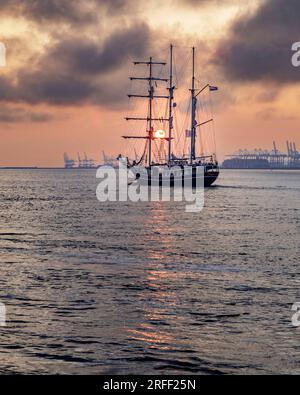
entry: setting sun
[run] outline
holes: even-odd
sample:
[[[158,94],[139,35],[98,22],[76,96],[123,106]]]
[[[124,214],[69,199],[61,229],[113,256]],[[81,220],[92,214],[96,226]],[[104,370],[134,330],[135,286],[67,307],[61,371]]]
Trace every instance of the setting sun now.
[[[166,132],[163,130],[157,130],[154,135],[156,137],[154,138],[161,139],[165,139],[166,137]]]

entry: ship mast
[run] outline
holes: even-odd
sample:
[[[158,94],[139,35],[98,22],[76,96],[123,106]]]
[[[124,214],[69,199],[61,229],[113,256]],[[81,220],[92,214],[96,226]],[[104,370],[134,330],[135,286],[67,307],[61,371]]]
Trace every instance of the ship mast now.
[[[148,129],[149,137],[149,150],[148,154],[149,166],[151,166],[152,160],[152,144],[153,134],[152,117],[152,113],[154,94],[154,90],[152,78],[153,78],[152,73],[152,57],[150,57],[149,68],[149,117],[149,125]]]
[[[127,96],[130,98],[147,98],[149,103],[149,112],[147,118],[139,117],[130,117],[124,118],[128,121],[133,120],[147,121],[147,136],[145,137],[127,136],[123,136],[123,138],[128,139],[135,138],[139,138],[148,140],[148,164],[150,168],[152,161],[152,141],[156,138],[154,137],[153,122],[156,121],[169,121],[169,118],[153,118],[153,99],[169,99],[169,96],[155,95],[154,90],[153,81],[159,81],[168,82],[168,79],[159,78],[153,76],[153,65],[161,65],[165,66],[167,64],[164,62],[159,62],[153,61],[153,57],[150,57],[149,61],[135,62],[134,61],[134,65],[145,65],[149,66],[149,77],[130,77],[130,80],[139,80],[148,81],[149,87],[148,95],[143,95],[131,94]]]
[[[196,114],[197,99],[195,93],[195,47],[193,47],[192,50],[192,79],[191,98],[192,102],[191,113],[191,144],[190,161],[191,165],[193,164],[193,160],[195,160],[196,156],[195,148],[196,146],[196,129],[197,125]]]
[[[171,43],[170,48],[170,68],[169,89],[169,128],[168,155],[168,163],[170,164],[172,152],[172,140],[173,120],[173,107],[174,91],[175,87],[173,85],[173,46]]]

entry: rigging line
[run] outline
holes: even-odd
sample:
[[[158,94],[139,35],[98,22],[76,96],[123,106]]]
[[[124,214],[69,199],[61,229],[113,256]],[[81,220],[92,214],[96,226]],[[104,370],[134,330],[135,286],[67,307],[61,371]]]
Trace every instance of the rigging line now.
[[[199,145],[200,149],[204,152],[206,152],[210,151],[209,146],[210,148],[211,133],[208,132],[208,126],[206,126],[202,128],[200,126],[199,131]],[[208,110],[208,106],[209,102],[207,97],[203,98],[205,99],[199,101],[200,103],[201,112],[199,115],[199,109],[197,116],[198,114],[198,119],[207,119],[209,116]],[[205,135],[205,138],[202,137]]]
[[[209,151],[209,147],[210,145],[208,140],[211,138],[211,134],[206,131],[208,127],[203,125],[203,128],[200,127],[198,130],[199,150],[200,148],[201,155]],[[209,115],[208,114],[207,107],[206,109],[207,100],[202,100],[204,101],[200,101],[200,105],[202,112],[202,113],[205,117],[203,119],[207,119]],[[201,118],[201,113],[199,114],[198,112],[198,119],[202,119],[202,117]],[[205,139],[204,137],[205,134]]]
[[[212,120],[213,134],[214,149],[215,155],[217,150],[216,136],[215,129],[214,112],[213,102],[211,98],[211,94],[209,94],[209,98],[211,107],[211,113],[213,121]]]
[[[187,112],[189,108],[190,110],[190,102],[188,101],[183,100],[183,103],[178,106],[177,112],[179,111],[182,115],[185,118],[181,118],[181,133],[183,130],[186,126],[186,122]],[[184,109],[183,106],[187,103],[188,103],[188,107]]]
[[[185,124],[186,126],[187,122],[189,122],[190,115],[191,109],[191,104],[192,106],[190,99],[189,101],[188,104],[189,102],[188,108],[186,114]],[[186,149],[186,145],[187,143],[189,147],[190,145],[188,139],[185,135],[184,138],[185,136],[185,147]]]
[[[145,145],[144,152],[142,158],[143,158],[140,162],[141,164],[143,160],[144,164],[146,164],[148,160],[148,148],[149,140],[147,140]]]
[[[153,155],[155,160],[157,161],[155,162],[158,162],[157,157],[158,147],[157,146],[157,142],[158,141],[154,140],[154,144],[153,144],[155,148],[155,153],[152,153],[155,155]]]
[[[201,84],[201,83],[200,79],[199,79],[195,77],[195,79],[199,84],[200,86]]]
[[[162,65],[161,65],[158,75],[159,79],[160,77],[164,77],[166,73],[165,70],[166,72],[166,66]]]
[[[178,148],[177,154],[178,152],[181,156],[182,155],[184,154],[185,146],[185,139],[183,142],[183,149],[181,154],[180,149],[181,140],[182,136],[184,127],[183,129],[183,126],[180,132],[179,131],[180,129],[178,125],[178,120],[176,119],[178,133],[177,131]]]
[[[181,143],[181,141],[183,138],[184,128],[185,130],[184,125],[186,124],[187,118],[188,117],[185,117],[183,125],[182,124],[181,128],[177,128],[180,130],[178,134],[178,142]],[[185,140],[184,141],[185,143]]]
[[[145,157],[148,147],[147,143],[149,142],[147,142],[145,145],[144,151],[140,160],[138,163],[138,165],[142,163],[142,162]]]
[[[175,76],[177,81],[177,85],[176,85],[178,89],[178,96],[181,95],[185,96],[183,93],[183,88],[181,88],[181,80],[182,80],[184,75],[183,70],[190,61],[191,55],[189,54],[182,59],[183,61],[179,71],[178,68],[176,60],[175,62],[175,67],[176,65],[175,72]],[[182,105],[183,104],[179,103],[179,107],[182,112]]]
[[[178,72],[178,68],[176,69],[177,75],[177,84],[178,86],[181,85],[181,79],[183,79],[184,74],[183,70],[185,69],[187,64],[190,64],[191,59],[191,55],[189,54],[187,55],[186,55]]]
[[[178,64],[176,56],[176,52],[175,51],[174,60],[174,70],[176,85],[178,88],[181,84],[181,78],[183,74],[183,69],[185,68],[189,61],[190,55],[186,55],[184,59],[183,59],[184,61],[180,67],[180,69],[178,69]],[[178,57],[178,54],[177,55]]]
[[[163,105],[164,107],[163,101],[156,101],[155,105],[154,105],[157,117],[158,118],[159,118],[159,114],[162,113]]]
[[[177,65],[177,53],[174,49],[173,54],[173,77],[174,83],[177,87],[178,86],[178,82]]]
[[[180,142],[183,137],[184,144],[184,148],[183,155],[186,148],[187,140],[187,139],[184,134],[185,133],[186,127],[188,120],[190,112],[191,106],[191,104],[189,100],[189,104],[186,110],[186,112],[183,124],[182,125],[181,131],[179,136],[179,140]]]
[[[171,154],[177,155],[178,153],[178,148],[180,144],[180,141],[178,137],[179,129],[177,113],[177,109],[175,107],[173,110],[173,135],[175,143],[172,146],[172,150]]]
[[[177,63],[175,59],[175,57],[173,54],[173,70],[175,85],[178,86],[179,86],[178,76],[177,71]]]

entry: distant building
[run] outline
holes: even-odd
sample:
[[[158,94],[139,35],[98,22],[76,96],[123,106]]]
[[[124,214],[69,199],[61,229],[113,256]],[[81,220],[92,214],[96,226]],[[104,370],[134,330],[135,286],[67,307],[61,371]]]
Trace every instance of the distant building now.
[[[69,158],[67,153],[65,153],[64,156],[64,167],[67,169],[71,169],[75,167],[76,167],[76,161],[72,159]]]
[[[273,151],[268,151],[260,149],[256,149],[252,151],[246,150],[241,150],[229,156],[222,164],[222,168],[227,169],[300,169],[300,154],[297,150],[296,143],[287,142],[287,154],[283,153],[278,150],[275,142],[273,142]]]
[[[64,168],[67,169],[90,169],[97,168],[98,166],[93,159],[88,158],[86,154],[85,152],[83,158],[82,159],[80,155],[78,152],[78,156],[77,161],[73,159],[69,158],[68,154],[64,153]]]

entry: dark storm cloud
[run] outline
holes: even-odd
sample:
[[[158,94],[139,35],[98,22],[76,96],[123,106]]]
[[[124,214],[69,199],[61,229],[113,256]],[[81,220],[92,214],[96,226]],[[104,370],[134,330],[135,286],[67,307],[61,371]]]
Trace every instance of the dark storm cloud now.
[[[40,112],[33,112],[23,108],[17,107],[18,108],[3,107],[1,108],[0,109],[0,123],[23,123],[30,122],[39,123],[48,122],[52,120],[53,118],[51,114]]]
[[[133,8],[136,10],[140,0],[0,0],[0,14],[7,14],[11,15],[22,16],[38,23],[46,21],[48,22],[63,23],[76,23],[80,24],[91,23],[107,13],[111,16],[131,12]]]
[[[197,7],[205,5],[214,6],[218,5],[231,4],[236,4],[240,3],[240,0],[177,0],[177,3],[184,6],[195,7]],[[246,1],[248,0],[244,0],[242,1]]]
[[[12,15],[20,15],[32,20],[39,22],[48,21],[52,20],[58,22],[64,21],[69,22],[77,22],[90,21],[94,18],[93,14],[88,7],[85,7],[83,1],[73,0],[0,0],[0,14],[4,13]],[[89,1],[85,2],[89,4]]]
[[[105,10],[110,14],[127,14],[133,12],[136,16],[136,12],[140,9],[142,2],[141,0],[94,0],[98,7],[102,7]]]
[[[296,82],[300,82],[300,69],[292,67],[291,60],[292,53],[291,48],[293,42],[300,41],[300,0],[268,0],[262,3],[262,4],[254,15],[236,21],[232,27],[230,37],[219,45],[216,57],[217,57],[219,66],[223,69],[225,76],[232,80],[243,81],[268,81],[278,84]]]
[[[14,92],[14,101],[19,102],[23,102],[31,104],[47,103],[48,104],[69,104],[69,105],[82,103],[86,100],[88,100],[94,89],[90,82],[74,75],[70,75],[63,70],[53,70],[41,69],[33,73],[26,71],[19,72],[19,82]]]
[[[22,102],[32,104],[46,103],[56,105],[71,105],[92,103],[97,104],[103,104],[109,106],[117,104],[125,99],[120,93],[123,85],[127,79],[124,68],[130,60],[143,56],[150,40],[151,31],[145,23],[137,23],[129,27],[113,33],[101,45],[87,38],[72,36],[63,39],[47,51],[30,67],[25,67],[18,71],[16,83],[7,77],[1,77],[0,82],[1,87],[0,94],[0,100],[8,102]]]
[[[73,72],[87,74],[99,74],[113,71],[119,67],[130,58],[134,56],[138,57],[143,56],[145,48],[149,46],[150,31],[147,25],[143,23],[138,23],[131,28],[118,30],[111,34],[102,46],[86,38],[78,38],[73,37],[65,40],[52,50],[44,61],[47,63],[54,59],[64,63],[65,67],[69,67]]]

